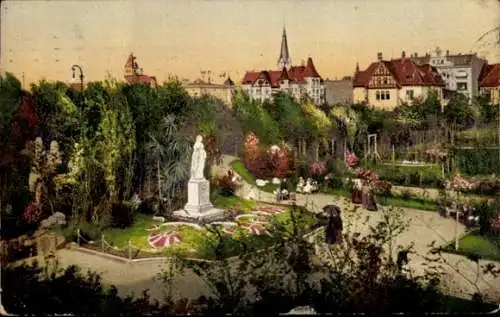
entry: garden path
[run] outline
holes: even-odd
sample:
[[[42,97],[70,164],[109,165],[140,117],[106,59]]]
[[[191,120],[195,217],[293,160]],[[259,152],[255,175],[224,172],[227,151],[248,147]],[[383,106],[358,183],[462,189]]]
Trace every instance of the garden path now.
[[[120,295],[134,293],[139,296],[143,290],[148,288],[153,298],[162,299],[162,286],[155,278],[165,265],[160,263],[144,262],[130,264],[119,262],[100,256],[81,252],[77,249],[63,249],[56,252],[62,268],[71,265],[78,265],[85,270],[89,269],[101,273],[104,282],[116,285]],[[395,244],[400,244],[406,246],[413,242],[417,253],[421,255],[426,253],[429,249],[428,244],[434,241],[442,245],[454,239],[455,222],[450,219],[441,218],[437,213],[403,208],[403,215],[409,222],[409,229],[399,236]],[[371,212],[361,209],[351,213],[347,212],[349,203],[341,198],[330,195],[320,194],[313,194],[308,197],[298,194],[297,199],[297,205],[303,205],[307,202],[310,209],[315,212],[319,212],[324,205],[333,203],[339,205],[344,212],[343,218],[347,228],[352,225],[359,233],[366,232],[369,226],[377,223],[381,216],[381,212]],[[449,293],[458,296],[470,298],[470,296],[475,290],[461,274],[470,279],[475,279],[476,268],[475,264],[463,257],[451,254],[446,254],[445,259],[450,262],[452,267],[461,271],[460,275],[450,268],[446,269],[449,273],[448,283],[450,288]],[[186,270],[184,276],[175,276],[174,281],[174,298],[183,297],[194,298],[202,294],[207,294],[208,290],[197,276],[190,271]],[[480,290],[498,302],[500,302],[500,277],[480,276],[479,283]],[[422,272],[425,267],[421,256],[410,254],[410,267],[418,272]],[[215,173],[224,173],[230,163],[236,157],[224,156],[222,165],[214,168]],[[276,202],[270,193],[260,192],[260,200],[267,202]],[[244,184],[237,194],[244,197],[252,187],[248,184]],[[461,224],[458,228],[460,233],[464,233],[464,228]],[[481,266],[489,261],[480,261]],[[356,220],[356,215],[361,215],[360,219]],[[494,263],[500,268],[500,263]],[[367,222],[362,220],[368,217]]]
[[[442,217],[436,212],[427,211],[405,208],[397,208],[402,210],[403,219],[409,223],[408,228],[396,238],[394,246],[398,245],[405,246],[414,245],[415,254],[409,254],[411,268],[416,272],[423,273],[425,267],[423,256],[427,254],[430,249],[430,245],[434,240],[437,246],[447,244],[455,239],[456,222],[452,219]],[[368,211],[361,208],[352,213],[346,211],[352,209],[352,205],[346,198],[320,193],[307,195],[297,194],[296,199],[297,205],[305,206],[313,212],[321,212],[324,205],[331,204],[337,204],[343,211],[344,227],[351,227],[354,232],[366,233],[370,226],[376,225],[382,219],[382,213]],[[457,295],[472,294],[477,290],[465,279],[474,281],[476,277],[477,267],[475,263],[462,256],[445,253],[444,258],[451,266],[445,266],[449,275],[448,282],[451,294]],[[478,282],[479,288],[500,303],[500,277],[485,276],[480,272]],[[236,194],[241,197],[246,197],[252,188],[257,195],[257,200],[270,203],[277,203],[274,195],[260,190],[255,186],[243,182],[241,187]],[[216,173],[226,173],[232,161],[239,158],[232,156],[224,155],[221,166],[214,167]],[[465,227],[461,223],[457,227],[459,236],[465,233]],[[479,264],[493,263],[500,269],[500,262],[485,261],[481,260]],[[393,250],[395,256],[397,250]],[[460,270],[459,274],[454,270]]]

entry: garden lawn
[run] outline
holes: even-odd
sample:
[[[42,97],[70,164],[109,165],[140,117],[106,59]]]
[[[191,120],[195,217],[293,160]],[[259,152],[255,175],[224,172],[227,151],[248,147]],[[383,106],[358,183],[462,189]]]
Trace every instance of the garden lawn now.
[[[221,195],[218,195],[213,202],[214,206],[222,209],[233,208],[243,211],[249,211],[256,206],[256,201],[246,200],[237,196],[229,196],[229,197]]]
[[[128,242],[130,239],[133,246],[145,249],[150,247],[147,240],[148,233],[147,229],[153,225],[159,224],[159,222],[153,220],[151,215],[147,215],[139,213],[134,215],[134,222],[130,227],[122,229],[118,228],[108,228],[103,231],[104,239],[110,243],[110,244],[119,248],[124,248],[128,247]]]
[[[437,211],[438,207],[437,202],[423,199],[406,199],[402,197],[392,196],[386,199],[384,198],[378,198],[377,200],[381,205],[385,205],[403,208],[413,209],[417,209],[427,211]]]
[[[392,206],[402,208],[416,209],[428,211],[437,211],[438,206],[436,202],[428,200],[420,199],[409,199],[401,197],[395,196],[391,196],[387,198],[377,196],[377,202],[385,206]],[[329,189],[325,192],[332,195],[349,198],[351,197],[351,192],[344,188],[336,188],[334,189]]]
[[[231,162],[230,165],[236,173],[242,177],[244,181],[248,183],[249,184],[257,186],[256,185],[256,179],[254,175],[247,169],[242,161],[237,159]],[[273,192],[277,189],[279,185],[269,183],[264,186],[259,188],[263,190],[263,191],[272,193]]]
[[[250,251],[256,251],[270,247],[276,243],[281,236],[280,234],[273,234],[273,230],[280,228],[284,230],[284,235],[288,237],[293,231],[291,208],[287,208],[287,210],[270,218],[270,235],[253,235],[248,233],[247,229],[239,228],[233,236],[222,233],[219,239],[219,235],[215,230],[207,228],[200,230],[187,226],[181,226],[175,229],[183,238],[182,242],[157,251],[157,255],[166,255],[213,260],[223,257],[237,256],[245,250]],[[150,234],[146,229],[161,223],[152,220],[152,215],[136,214],[134,222],[130,227],[122,229],[114,228],[109,228],[103,231],[104,238],[109,244],[123,250],[125,255],[130,240],[134,248],[134,254],[139,249],[144,253],[150,253],[152,248],[147,241]],[[304,234],[310,232],[317,223],[317,218],[302,207],[297,207],[294,212],[297,233]],[[219,196],[214,205],[221,207],[238,209],[249,214],[253,208],[259,209],[255,202],[235,197],[225,197]],[[159,232],[172,230],[167,226],[160,228]],[[101,241],[96,241],[95,248],[101,248]],[[106,252],[114,253],[112,249],[106,248]]]
[[[445,247],[445,251],[452,253],[455,253],[467,256],[476,256],[480,258],[485,260],[500,261],[500,241],[494,241],[493,238],[485,236],[481,236],[478,231],[472,231],[466,235],[461,238],[459,242],[459,249],[457,252],[455,249],[455,243],[453,242]]]

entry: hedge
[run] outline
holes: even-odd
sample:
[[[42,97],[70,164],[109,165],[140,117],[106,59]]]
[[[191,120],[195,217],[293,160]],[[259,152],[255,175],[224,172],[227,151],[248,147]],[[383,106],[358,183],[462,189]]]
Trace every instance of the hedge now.
[[[499,174],[500,170],[499,151],[498,149],[487,149],[481,148],[469,149],[465,149],[454,149],[454,155],[456,162],[458,168],[463,174],[473,176],[482,175]]]
[[[373,168],[378,172],[379,176],[382,180],[390,181],[394,185],[406,186],[421,187],[439,188],[443,186],[443,181],[441,168],[437,165],[423,166],[402,166],[382,165],[378,165]]]

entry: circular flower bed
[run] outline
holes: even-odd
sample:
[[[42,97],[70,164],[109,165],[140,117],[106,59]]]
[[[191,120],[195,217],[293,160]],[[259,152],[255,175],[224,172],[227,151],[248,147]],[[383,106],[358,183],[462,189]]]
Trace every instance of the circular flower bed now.
[[[253,220],[258,216],[254,214],[243,214],[236,217],[235,218],[235,222],[243,224],[253,222]]]
[[[238,227],[237,223],[233,222],[214,222],[210,224],[216,226],[220,226],[222,232],[223,232],[229,235],[233,235]]]
[[[287,209],[285,209],[281,207],[270,206],[266,206],[264,207],[260,207],[255,211],[258,212],[270,214],[278,214],[283,212]]]
[[[271,235],[270,233],[262,224],[258,223],[251,223],[251,224],[245,227],[248,231],[250,234],[257,235],[261,235],[265,234],[267,235]]]
[[[155,248],[162,248],[169,247],[175,244],[182,242],[182,236],[175,232],[167,232],[169,233],[164,233],[151,235],[149,236],[148,241],[151,246]]]

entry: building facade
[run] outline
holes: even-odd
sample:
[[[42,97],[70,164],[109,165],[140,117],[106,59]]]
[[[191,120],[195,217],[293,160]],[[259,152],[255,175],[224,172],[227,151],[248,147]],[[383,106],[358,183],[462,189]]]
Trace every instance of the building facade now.
[[[485,65],[481,74],[479,82],[480,95],[484,96],[488,98],[492,104],[500,104],[500,64],[495,64],[491,65]]]
[[[303,96],[307,96],[317,105],[325,103],[325,92],[324,81],[317,71],[311,57],[309,57],[305,65],[297,66],[291,66],[291,61],[288,49],[286,30],[283,31],[280,54],[277,64],[280,70],[247,71],[242,79],[241,86],[242,90],[248,94],[251,99],[263,102],[272,98],[273,94],[277,92],[284,92],[289,94],[297,100]]]
[[[143,70],[139,66],[136,60],[136,58],[131,52],[124,67],[125,74],[124,77],[125,81],[130,84],[136,84],[136,83],[149,85],[155,88],[157,84],[156,77],[150,76],[143,74]]]
[[[338,104],[351,103],[353,99],[353,85],[352,78],[348,79],[336,80],[330,80],[326,79],[324,82],[325,86],[325,99],[327,104],[330,105]]]
[[[190,83],[184,84],[184,87],[190,96],[195,97],[200,97],[204,95],[211,96],[220,100],[224,102],[227,106],[232,107],[233,103],[233,99],[235,92],[235,85],[229,76],[222,84],[216,84],[208,82],[198,79]]]
[[[475,54],[457,54],[453,55],[447,50],[445,54],[441,54],[441,52],[438,48],[434,57],[429,54],[421,57],[415,56],[411,57],[414,62],[420,65],[428,64],[436,68],[445,83],[444,97],[446,101],[454,93],[462,93],[471,100],[475,97],[479,95],[479,78],[484,65],[487,63],[486,60],[480,58]]]
[[[436,93],[439,99],[443,100],[443,89],[445,84],[441,77],[435,68],[427,64],[423,64],[419,65],[415,63],[403,53],[401,58],[388,61],[383,60],[382,53],[378,53],[378,61],[370,64],[368,68],[363,71],[359,71],[359,66],[357,66],[353,80],[353,101],[359,103],[366,103],[380,109],[391,110],[405,103],[410,103],[415,99],[423,99],[427,97],[430,92]]]

